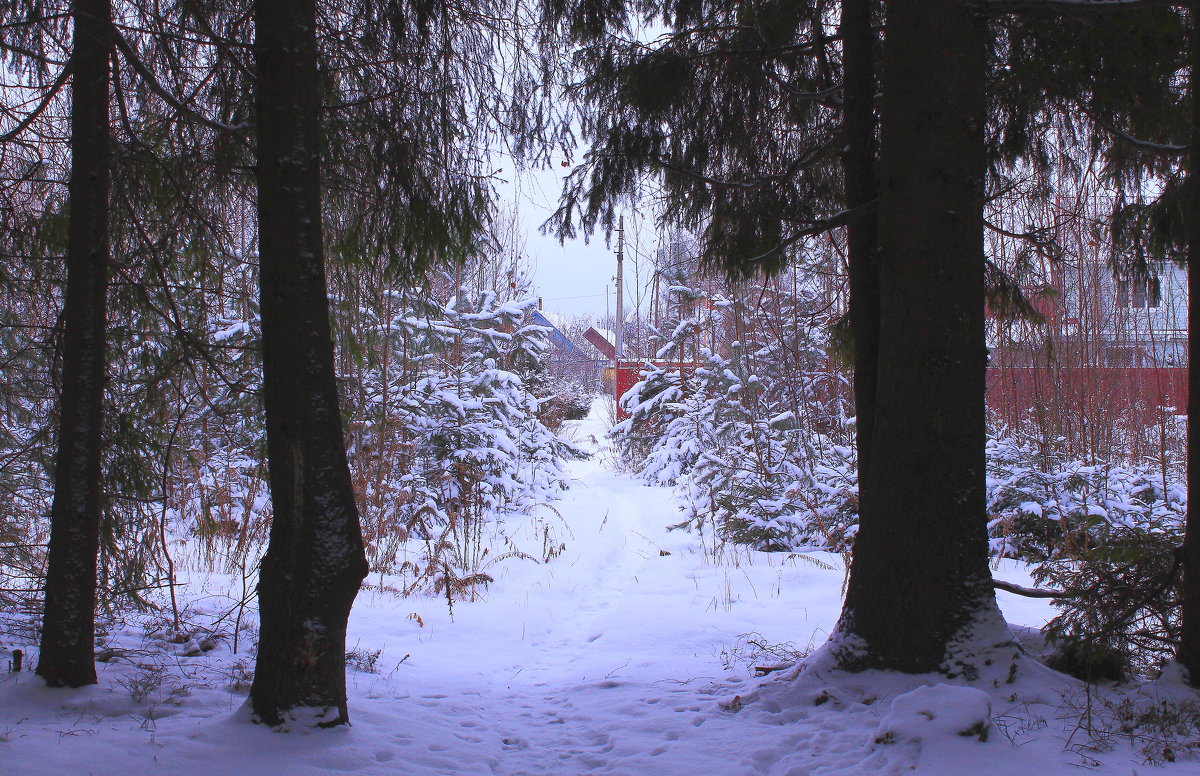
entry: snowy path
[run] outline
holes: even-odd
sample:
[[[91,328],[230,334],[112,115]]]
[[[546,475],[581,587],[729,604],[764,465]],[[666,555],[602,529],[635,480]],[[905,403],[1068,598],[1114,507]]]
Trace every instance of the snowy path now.
[[[668,490],[641,487],[588,461],[577,466],[578,482],[558,509],[572,528],[566,553],[550,565],[509,564],[485,606],[457,607],[452,624],[443,602],[421,602],[422,628],[407,628],[412,655],[393,678],[391,700],[416,704],[439,721],[426,733],[423,753],[402,745],[395,755],[435,773],[556,774],[587,773],[754,773],[730,763],[742,758],[740,735],[713,736],[712,722],[731,715],[717,706],[741,691],[743,671],[735,677],[724,670],[718,651],[732,646],[743,632],[774,630],[766,639],[783,642],[796,626],[757,616],[774,607],[786,578],[819,572],[823,587],[842,572],[817,569],[803,562],[731,569],[699,568],[694,537],[664,530],[677,514]],[[357,704],[356,721],[374,712],[389,717],[394,710]],[[827,624],[837,612],[814,599],[821,610],[814,620]],[[414,601],[372,603],[412,609]],[[805,625],[805,642],[817,626]],[[799,588],[788,592],[802,599]]]
[[[797,680],[749,678],[744,634],[755,634],[767,644],[820,645],[840,612],[841,559],[827,554],[814,556],[825,568],[801,558],[756,554],[708,562],[694,536],[664,529],[678,519],[670,490],[644,487],[591,461],[574,464],[575,486],[561,503],[563,554],[546,565],[512,558],[488,570],[497,578],[481,602],[456,604],[452,616],[444,601],[363,591],[351,620],[349,644],[363,654],[382,649],[375,671],[350,675],[351,729],[282,736],[245,723],[244,688],[231,693],[228,681],[210,681],[238,659],[223,649],[179,666],[181,690],[171,695],[169,685],[135,705],[128,690],[133,666],[106,664],[100,686],[70,693],[45,690],[28,673],[0,681],[0,776],[191,774],[404,774],[408,776],[570,776],[577,773],[676,776],[790,776],[875,773],[966,774],[1075,774],[1081,756],[1062,750],[1069,729],[1036,723],[1038,712],[1012,711],[1026,703],[1057,702],[1063,682],[1030,665],[1010,689],[998,673],[990,703],[1020,747],[997,733],[984,743],[957,735],[954,721],[987,694],[971,687],[934,688],[929,714],[906,714],[893,698],[938,678],[807,674]],[[1004,597],[1008,619],[1037,625],[1047,613],[1046,604]],[[1142,758],[1121,751],[1108,755],[1099,773],[1130,774]],[[1200,773],[1190,762],[1174,772]]]

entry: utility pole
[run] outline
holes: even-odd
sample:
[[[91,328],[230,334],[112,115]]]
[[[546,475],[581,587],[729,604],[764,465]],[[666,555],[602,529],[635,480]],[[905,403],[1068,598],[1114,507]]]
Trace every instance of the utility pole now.
[[[616,293],[615,348],[613,389],[614,401],[619,405],[621,394],[621,382],[620,377],[623,354],[624,317],[623,302],[624,295],[623,287],[623,214],[619,217],[618,230],[618,243],[616,257],[617,261],[616,280]]]
[[[618,234],[618,244],[616,256],[617,265],[616,276],[616,322],[615,336],[616,358],[618,369],[624,354],[623,350],[624,308],[623,301],[624,297],[623,286],[623,215],[619,217]]]

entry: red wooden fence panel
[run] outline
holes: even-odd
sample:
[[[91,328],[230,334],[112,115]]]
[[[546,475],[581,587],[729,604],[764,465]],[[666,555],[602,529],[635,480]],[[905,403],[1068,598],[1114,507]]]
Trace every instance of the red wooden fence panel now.
[[[1032,367],[1007,367],[1002,369],[989,369],[987,376],[989,408],[1007,422],[1015,425],[1031,412],[1056,410],[1061,413],[1094,420],[1149,425],[1158,423],[1164,411],[1168,414],[1184,414],[1187,406],[1187,368],[1079,367],[1044,368]]]

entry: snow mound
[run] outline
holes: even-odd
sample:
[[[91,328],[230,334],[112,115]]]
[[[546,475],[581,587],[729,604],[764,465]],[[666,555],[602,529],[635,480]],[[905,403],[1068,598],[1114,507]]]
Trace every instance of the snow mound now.
[[[951,735],[970,737],[986,742],[991,725],[991,698],[986,692],[972,687],[939,684],[917,688],[894,698],[887,713],[883,717],[875,733],[876,743],[891,743],[901,741],[920,741]]]

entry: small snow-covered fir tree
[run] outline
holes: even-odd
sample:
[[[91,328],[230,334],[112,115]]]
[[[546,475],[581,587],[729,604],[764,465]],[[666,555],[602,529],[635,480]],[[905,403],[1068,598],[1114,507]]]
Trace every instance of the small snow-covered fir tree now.
[[[699,420],[700,410],[693,405],[701,393],[695,390],[701,377],[694,368],[712,354],[698,344],[702,332],[717,328],[724,303],[700,306],[695,303],[705,297],[700,290],[677,284],[668,289],[668,307],[676,313],[661,329],[652,329],[652,335],[662,343],[654,360],[643,369],[639,380],[620,399],[622,407],[629,417],[613,427],[610,433],[624,462],[634,467],[651,484],[672,485],[692,466],[706,444],[711,441]]]
[[[502,301],[496,294],[462,288],[444,304],[401,296],[393,316],[378,327],[387,334],[383,344],[401,365],[384,371],[381,356],[369,360],[366,399],[357,447],[351,451],[362,487],[369,558],[374,572],[411,572],[417,585],[427,581],[450,597],[491,579],[483,572],[497,557],[526,553],[505,534],[505,515],[532,515],[553,502],[568,485],[563,464],[583,453],[545,427],[537,416],[542,397],[534,396],[525,379],[541,370],[550,350],[544,328],[527,322],[536,300]]]
[[[813,299],[807,293],[789,294],[770,284],[743,293],[711,299],[700,312],[674,322],[658,355],[678,362],[650,365],[623,401],[630,418],[612,429],[618,445],[648,482],[678,487],[684,518],[680,526],[713,529],[719,538],[771,551],[816,545],[841,550],[849,539],[855,483],[844,468],[852,464],[840,377],[826,365],[823,321],[810,314]],[[701,329],[716,333],[708,339],[715,347],[695,347],[691,364],[680,358]],[[670,291],[685,301],[700,296],[693,288],[677,287]]]

